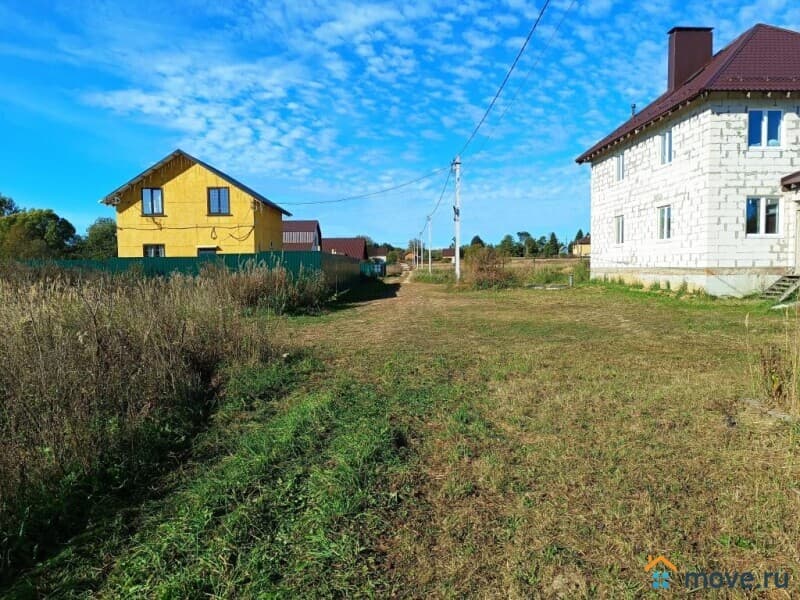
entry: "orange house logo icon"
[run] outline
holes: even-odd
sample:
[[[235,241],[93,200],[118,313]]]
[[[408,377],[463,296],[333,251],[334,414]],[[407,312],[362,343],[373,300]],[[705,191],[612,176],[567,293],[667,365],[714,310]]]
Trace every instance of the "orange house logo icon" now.
[[[664,556],[660,555],[655,558],[649,555],[647,564],[645,565],[644,570],[652,575],[652,588],[658,590],[665,590],[670,588],[671,578],[672,574],[677,574],[678,570],[676,566],[668,559]]]

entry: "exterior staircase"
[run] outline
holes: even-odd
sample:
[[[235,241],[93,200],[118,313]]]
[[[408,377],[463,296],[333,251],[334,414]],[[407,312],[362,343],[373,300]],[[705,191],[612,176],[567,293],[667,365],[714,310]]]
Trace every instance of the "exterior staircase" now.
[[[763,292],[762,298],[774,300],[777,303],[782,303],[794,294],[800,289],[800,275],[784,275]]]

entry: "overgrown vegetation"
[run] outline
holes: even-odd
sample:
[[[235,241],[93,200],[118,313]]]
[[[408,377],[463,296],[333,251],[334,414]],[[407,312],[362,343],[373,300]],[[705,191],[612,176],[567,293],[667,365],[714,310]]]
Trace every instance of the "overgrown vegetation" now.
[[[454,271],[450,269],[433,269],[430,273],[423,268],[421,268],[414,272],[414,281],[421,283],[441,284],[454,283],[455,281]]]
[[[653,592],[643,567],[649,554],[666,554],[681,570],[788,571],[794,587],[800,569],[795,550],[800,528],[796,424],[764,419],[741,402],[750,388],[744,333],[747,313],[753,349],[773,345],[783,336],[780,317],[753,300],[683,298],[610,284],[580,286],[562,293],[495,292],[416,284],[412,282],[382,290],[377,281],[322,318],[272,318],[274,340],[289,340],[307,353],[282,363],[238,365],[217,374],[226,381],[209,428],[191,441],[188,461],[151,485],[156,495],[92,524],[45,563],[21,575],[5,593],[12,597],[447,597],[640,598]]]
[[[748,345],[751,361],[751,376],[755,400],[764,402],[766,408],[775,409],[796,419],[800,418],[800,313],[797,306],[784,309],[783,322],[783,334],[779,339],[768,344],[759,343],[750,339],[751,335],[748,318]]]
[[[222,382],[221,369],[227,365],[264,365],[272,359],[274,348],[264,324],[245,317],[242,308],[263,308],[275,313],[319,310],[328,293],[320,274],[293,278],[284,271],[253,266],[237,273],[208,269],[197,277],[144,278],[131,273],[116,276],[5,264],[0,272],[0,420],[0,575],[28,565],[81,522],[90,496],[103,490],[136,488],[150,476],[167,451],[179,450],[205,416]]]

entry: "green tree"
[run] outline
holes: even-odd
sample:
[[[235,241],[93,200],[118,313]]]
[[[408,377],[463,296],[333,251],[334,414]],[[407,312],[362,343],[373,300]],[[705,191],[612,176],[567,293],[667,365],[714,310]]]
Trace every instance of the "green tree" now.
[[[504,256],[522,256],[522,245],[515,242],[511,234],[507,234],[501,241],[497,248]]]
[[[15,203],[12,198],[5,196],[0,192],[0,217],[3,217],[20,212],[19,207]]]
[[[485,247],[485,244],[483,240],[477,235],[475,235],[472,239],[470,243],[470,246],[474,246]]]
[[[394,264],[399,263],[401,259],[403,254],[401,250],[391,249],[387,254],[387,264]]]
[[[377,245],[371,237],[367,235],[360,235],[354,236],[357,238],[364,239],[367,247],[376,247]]]
[[[581,230],[580,227],[575,236],[574,241],[577,241],[583,238],[584,236],[582,229]]]
[[[102,259],[113,258],[117,256],[117,227],[114,218],[99,218],[88,228],[86,237],[81,241],[81,255],[86,258],[97,259]]]
[[[522,250],[522,255],[526,257],[530,254],[531,247],[532,237],[530,233],[526,231],[517,232],[517,236]]]
[[[558,256],[561,245],[555,233],[551,232],[550,236],[544,244],[543,253],[545,257]],[[544,240],[544,235],[543,238],[539,238]]]
[[[49,209],[31,209],[10,214],[6,216],[0,217],[0,257],[11,258],[62,258],[74,247],[77,240],[75,229],[72,224]]]

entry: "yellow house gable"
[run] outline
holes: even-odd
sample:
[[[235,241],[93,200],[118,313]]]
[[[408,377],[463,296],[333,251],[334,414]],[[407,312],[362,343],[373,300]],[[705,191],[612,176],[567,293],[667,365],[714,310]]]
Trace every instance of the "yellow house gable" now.
[[[116,207],[119,257],[161,256],[176,257],[193,257],[203,253],[249,253],[282,249],[282,216],[290,214],[266,198],[217,169],[181,151],[177,150],[100,201]]]

